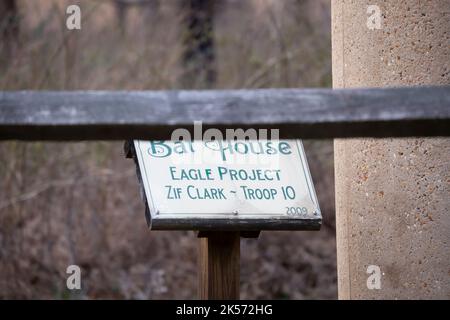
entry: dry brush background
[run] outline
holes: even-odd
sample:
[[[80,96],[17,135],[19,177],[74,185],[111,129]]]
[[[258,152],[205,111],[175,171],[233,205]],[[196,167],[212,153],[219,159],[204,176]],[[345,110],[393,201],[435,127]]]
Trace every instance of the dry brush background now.
[[[121,142],[29,143],[11,141],[0,143],[0,298],[79,299],[111,298],[126,299],[195,298],[197,289],[196,240],[194,232],[151,232],[147,229],[133,162],[124,158]],[[17,0],[20,28],[10,52],[0,63],[0,90],[149,90],[181,88],[180,80],[183,76],[182,55],[183,12],[178,1],[162,1],[132,6],[123,14],[118,14],[116,3],[111,0],[72,1],[42,0]],[[217,79],[214,88],[321,87],[331,87],[330,4],[325,0],[248,0],[244,1],[216,0],[214,23]],[[324,226],[320,232],[263,232],[258,240],[244,239],[241,246],[241,298],[263,299],[337,298],[334,218],[333,155],[332,141],[305,141],[305,146],[324,217]],[[68,31],[65,26],[67,4],[79,4],[82,9],[82,31]],[[66,289],[66,266],[77,263],[82,269],[82,291],[75,292]]]

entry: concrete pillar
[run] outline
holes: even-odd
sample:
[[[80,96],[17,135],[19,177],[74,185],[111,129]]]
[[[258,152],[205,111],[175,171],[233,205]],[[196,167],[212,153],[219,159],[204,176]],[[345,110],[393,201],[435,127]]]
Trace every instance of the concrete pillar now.
[[[336,139],[335,144],[336,211],[338,276],[339,299],[379,299],[450,298],[450,140],[443,138],[409,138],[405,139]],[[335,88],[450,84],[450,1],[388,0],[332,0],[332,18],[333,84]],[[381,271],[380,289],[368,289],[368,265],[378,266]],[[369,5],[378,5],[382,20],[380,25],[376,25],[377,10]],[[375,277],[377,270],[370,270]]]

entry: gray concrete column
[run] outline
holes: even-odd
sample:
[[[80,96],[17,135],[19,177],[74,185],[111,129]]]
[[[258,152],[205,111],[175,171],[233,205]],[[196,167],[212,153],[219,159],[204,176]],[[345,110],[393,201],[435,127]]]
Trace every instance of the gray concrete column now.
[[[335,144],[336,212],[338,275],[339,299],[375,299],[450,298],[450,140],[445,138],[409,138],[405,139],[337,139]],[[333,84],[335,88],[450,84],[450,1],[388,0],[383,1],[371,0],[332,0],[332,34]],[[380,289],[368,289],[367,282],[369,265],[379,266],[381,271]],[[376,19],[376,11],[367,12],[369,5],[379,5],[382,21],[378,30],[376,23],[367,25],[368,19]]]

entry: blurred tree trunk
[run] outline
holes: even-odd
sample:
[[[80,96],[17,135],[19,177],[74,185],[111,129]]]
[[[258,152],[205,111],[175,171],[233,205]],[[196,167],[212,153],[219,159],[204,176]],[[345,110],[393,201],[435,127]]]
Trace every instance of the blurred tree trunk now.
[[[126,13],[128,8],[128,4],[124,1],[120,0],[115,0],[115,4],[114,2],[116,14],[119,27],[119,29],[122,35],[124,35],[126,30]]]
[[[207,88],[212,87],[216,80],[215,55],[215,48],[213,31],[215,0],[187,0],[183,2],[184,15],[183,24],[183,43],[184,47],[183,56],[183,64],[184,70],[182,80],[182,84],[184,88],[202,87]]]
[[[10,59],[14,51],[18,44],[19,26],[18,10],[16,0],[0,0],[0,61],[0,65],[2,65]]]

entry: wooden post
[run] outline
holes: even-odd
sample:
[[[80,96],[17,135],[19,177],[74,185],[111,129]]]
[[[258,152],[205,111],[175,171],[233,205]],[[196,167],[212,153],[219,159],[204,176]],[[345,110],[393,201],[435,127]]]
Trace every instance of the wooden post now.
[[[240,269],[240,232],[210,232],[200,235],[199,250],[199,299],[223,300],[228,299],[239,299]]]

